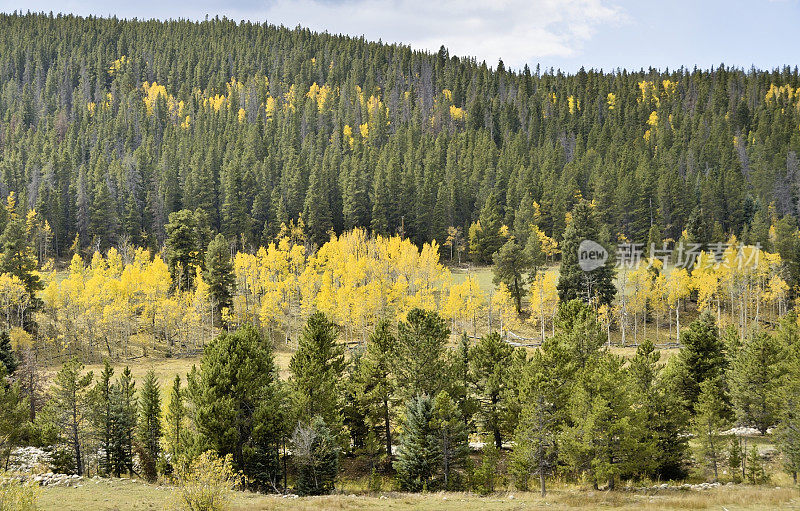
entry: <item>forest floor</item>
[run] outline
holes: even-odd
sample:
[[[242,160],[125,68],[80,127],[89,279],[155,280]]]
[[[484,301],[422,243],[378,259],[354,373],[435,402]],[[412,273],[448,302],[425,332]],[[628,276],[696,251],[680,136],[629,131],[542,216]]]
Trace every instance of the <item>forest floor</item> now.
[[[484,497],[463,493],[439,493],[413,494],[386,492],[375,494],[347,494],[345,484],[344,493],[330,496],[298,498],[235,491],[231,503],[234,510],[262,510],[285,509],[312,510],[405,510],[451,510],[466,511],[534,509],[565,510],[580,509],[604,509],[681,510],[685,509],[748,510],[800,509],[800,491],[796,488],[769,486],[756,487],[744,485],[722,486],[706,490],[684,490],[670,489],[606,492],[572,488],[556,488],[543,498],[532,492],[500,492]],[[106,510],[152,510],[173,508],[175,503],[171,487],[151,485],[131,480],[89,480],[81,487],[46,487],[39,499],[40,508],[67,511]]]

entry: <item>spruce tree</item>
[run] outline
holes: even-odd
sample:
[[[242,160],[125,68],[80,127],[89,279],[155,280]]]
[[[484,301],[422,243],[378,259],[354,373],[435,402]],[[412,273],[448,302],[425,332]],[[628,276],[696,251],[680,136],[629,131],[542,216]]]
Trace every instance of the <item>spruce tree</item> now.
[[[155,481],[157,476],[157,465],[161,452],[161,439],[162,433],[160,388],[154,372],[151,368],[146,375],[140,392],[139,407],[140,405],[137,433],[138,451],[144,477],[149,481]]]
[[[600,305],[610,305],[616,293],[616,289],[614,285],[614,252],[601,235],[601,231],[597,223],[593,206],[584,200],[574,206],[572,213],[572,220],[564,232],[563,239],[561,244],[562,256],[558,283],[559,299],[564,302],[577,298]],[[582,242],[587,240],[600,244],[608,252],[608,257],[604,264],[590,271],[584,271],[579,264],[579,247]]]
[[[8,331],[4,330],[0,334],[0,365],[5,366],[5,374],[10,376],[14,374],[18,366],[18,363],[13,351],[10,338]]]
[[[185,402],[185,390],[181,388],[181,379],[180,375],[176,375],[170,390],[167,403],[167,408],[165,413],[164,432],[165,450],[169,453],[171,465],[175,467],[179,466],[185,459],[188,447],[187,443],[188,431],[188,427],[187,423],[188,415]]]
[[[418,491],[430,488],[442,464],[442,455],[440,445],[433,423],[433,403],[431,398],[425,395],[413,397],[407,402],[404,416],[405,418],[399,439],[397,460],[393,463],[400,487],[405,490]]]
[[[445,385],[445,360],[444,356],[445,348],[450,333],[445,321],[434,311],[428,311],[416,308],[408,312],[405,321],[398,323],[398,362],[397,367],[398,385],[407,399],[419,395],[435,396]]]
[[[207,283],[214,308],[217,323],[221,323],[223,310],[231,308],[233,304],[232,299],[235,288],[235,276],[230,254],[230,248],[223,234],[219,234],[210,242],[206,255],[206,265],[204,273],[204,279]]]

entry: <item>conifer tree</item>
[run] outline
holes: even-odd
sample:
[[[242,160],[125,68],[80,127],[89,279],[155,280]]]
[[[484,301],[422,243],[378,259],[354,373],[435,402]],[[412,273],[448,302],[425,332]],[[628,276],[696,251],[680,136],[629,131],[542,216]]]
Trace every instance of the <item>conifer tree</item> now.
[[[339,468],[339,448],[335,437],[328,428],[321,416],[316,416],[308,427],[299,422],[292,437],[297,467],[296,493],[304,496],[329,494],[334,490]]]
[[[456,487],[455,471],[464,468],[469,454],[468,433],[462,419],[460,411],[446,391],[441,391],[433,401],[433,423],[438,435],[442,464],[443,489],[450,490]]]
[[[90,387],[93,377],[92,371],[82,375],[84,367],[78,360],[74,359],[65,363],[54,378],[52,390],[53,396],[52,406],[54,419],[61,429],[64,439],[69,445],[73,455],[73,464],[76,474],[83,475],[84,469],[83,447],[87,433],[87,419],[90,412]]]
[[[13,351],[11,340],[8,331],[4,330],[0,334],[0,365],[5,366],[5,375],[13,375],[19,365]]]
[[[234,467],[252,479],[252,484],[257,488],[267,488],[277,481],[279,472],[278,459],[278,447],[284,434],[282,402],[282,393],[272,352],[269,345],[254,326],[246,325],[232,333],[222,333],[204,351],[195,389],[190,390],[194,412],[194,424],[198,432],[201,449],[211,448],[221,455],[232,455]],[[173,401],[175,405],[169,420],[178,427],[179,405]],[[172,430],[173,440],[180,442],[180,431]]]
[[[343,346],[337,343],[337,328],[322,312],[316,312],[309,317],[299,340],[298,347],[289,364],[294,414],[297,421],[309,423],[317,416],[321,416],[327,427],[337,436],[341,430],[342,418],[340,410],[341,404],[341,380],[345,367]]]
[[[503,341],[498,333],[493,333],[485,336],[474,346],[470,350],[470,372],[479,406],[478,413],[484,428],[492,435],[495,445],[498,449],[502,448],[503,435],[508,431],[507,422],[508,409],[510,405],[507,387],[513,385],[510,372],[514,348]]]
[[[405,321],[400,322],[398,326],[398,363],[397,367],[398,385],[407,398],[419,395],[435,396],[444,386],[445,368],[444,350],[450,333],[444,320],[434,311],[428,311],[416,308],[408,312]]]
[[[600,305],[610,305],[616,293],[616,289],[613,282],[614,274],[614,263],[613,250],[604,245],[606,241],[601,235],[601,231],[597,224],[594,207],[586,201],[582,201],[574,206],[572,213],[572,219],[564,232],[562,247],[562,257],[559,275],[558,288],[560,301],[564,302],[577,298]],[[579,264],[579,247],[582,242],[587,240],[600,244],[608,253],[608,257],[604,264],[595,269],[588,271],[584,271]]]
[[[717,377],[712,379],[706,379],[700,385],[700,392],[695,409],[695,413],[693,421],[693,430],[700,443],[700,454],[704,462],[712,469],[715,482],[719,478],[719,467],[724,449],[721,437],[721,433],[730,423],[728,419],[729,409],[725,401],[721,379]]]
[[[166,235],[165,248],[166,258],[175,286],[181,290],[189,290],[193,285],[193,266],[198,264],[199,241],[197,237],[197,228],[195,215],[189,210],[185,209],[169,214],[169,223],[165,225]]]
[[[386,456],[392,458],[392,430],[391,426],[396,389],[395,372],[397,341],[391,330],[391,324],[386,320],[381,320],[368,340],[365,352],[360,361],[361,377],[363,386],[361,399],[367,407],[372,423],[383,432]]]
[[[206,255],[206,265],[204,273],[204,278],[208,285],[217,320],[219,324],[224,309],[230,309],[233,304],[232,299],[235,288],[235,277],[228,244],[223,234],[218,234],[209,245]]]
[[[779,387],[784,374],[782,363],[785,356],[776,339],[767,333],[761,331],[744,343],[737,353],[732,364],[731,391],[733,404],[738,418],[742,423],[751,425],[760,431],[762,435],[766,434],[767,429],[775,425],[779,414],[780,404]]]
[[[110,464],[109,471],[119,478],[124,473],[133,474],[134,439],[137,421],[138,401],[136,396],[135,386],[130,369],[126,367],[116,382],[112,385],[109,398],[110,402],[111,426],[110,431],[109,460]]]
[[[700,385],[707,380],[713,380],[723,375],[728,365],[724,343],[720,338],[715,318],[711,312],[706,311],[696,320],[690,324],[688,330],[682,332],[681,339],[683,346],[678,355],[678,362],[681,371],[685,372],[685,377],[681,380],[680,391],[690,408],[696,402],[700,393]]]
[[[138,451],[144,477],[149,481],[155,481],[157,474],[157,463],[161,454],[161,439],[162,433],[160,388],[154,372],[151,368],[146,375],[140,393],[139,405],[140,405],[137,433]]]
[[[184,460],[187,450],[188,425],[187,424],[188,415],[185,402],[185,389],[181,389],[181,379],[180,375],[176,375],[169,393],[165,415],[164,428],[164,437],[166,450],[170,456],[171,465],[174,467],[179,465]]]
[[[432,399],[425,395],[413,397],[407,402],[404,416],[405,418],[399,441],[397,460],[392,464],[397,472],[397,481],[404,490],[418,491],[430,488],[442,464],[442,454],[439,441],[433,423],[434,416]]]

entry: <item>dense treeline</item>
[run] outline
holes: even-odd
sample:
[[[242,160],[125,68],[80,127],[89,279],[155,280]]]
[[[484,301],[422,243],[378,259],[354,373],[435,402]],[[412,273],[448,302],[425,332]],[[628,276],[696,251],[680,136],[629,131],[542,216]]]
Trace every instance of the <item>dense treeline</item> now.
[[[208,228],[238,241],[243,248],[269,244],[283,223],[302,215],[312,242],[320,245],[330,232],[361,226],[381,234],[404,233],[419,245],[436,238],[443,247],[450,226],[464,237],[489,201],[508,227],[525,200],[534,199],[542,212],[539,226],[548,237],[561,240],[568,213],[581,197],[595,202],[602,225],[612,237],[645,242],[654,224],[663,238],[678,240],[685,231],[698,242],[724,241],[732,234],[766,246],[769,226],[785,218],[786,229],[794,229],[798,210],[800,129],[800,78],[796,69],[742,70],[729,68],[565,73],[525,68],[519,72],[449,55],[445,48],[434,54],[354,38],[223,19],[201,21],[141,21],[34,14],[0,15],[0,194],[15,191],[23,209],[35,209],[43,220],[39,256],[67,257],[71,247],[103,250],[122,241],[160,249],[171,211],[200,210]]]
[[[0,343],[0,402],[5,407],[0,429],[4,458],[13,446],[29,442],[53,445],[54,470],[115,476],[137,473],[152,481],[162,474],[184,473],[203,452],[230,458],[233,468],[246,474],[249,487],[267,492],[290,489],[309,496],[334,491],[345,456],[371,471],[369,490],[380,490],[385,479],[400,490],[467,489],[486,494],[511,483],[526,491],[534,475],[543,494],[550,478],[612,489],[621,481],[707,479],[761,484],[781,470],[773,463],[768,466],[756,447],[745,453],[747,438],[725,430],[735,425],[753,427],[763,435],[771,430],[783,468],[796,478],[800,466],[798,426],[798,384],[800,380],[800,327],[794,312],[786,316],[775,333],[755,332],[743,340],[732,327],[721,332],[712,313],[704,313],[681,334],[683,348],[665,363],[651,341],[643,342],[628,360],[605,349],[606,336],[592,308],[576,299],[559,306],[556,334],[534,351],[511,347],[495,332],[472,342],[465,334],[457,345],[448,347],[448,323],[435,312],[414,308],[400,322],[381,321],[364,345],[349,353],[338,339],[340,329],[319,311],[309,316],[289,365],[289,377],[280,379],[271,344],[252,324],[216,337],[184,380],[177,375],[169,389],[162,390],[151,369],[138,388],[127,367],[116,377],[108,362],[97,378],[76,360],[67,361],[55,377],[44,410],[29,418],[28,397],[22,390],[27,370],[18,367],[9,342]],[[481,448],[469,445],[470,438],[484,442]]]

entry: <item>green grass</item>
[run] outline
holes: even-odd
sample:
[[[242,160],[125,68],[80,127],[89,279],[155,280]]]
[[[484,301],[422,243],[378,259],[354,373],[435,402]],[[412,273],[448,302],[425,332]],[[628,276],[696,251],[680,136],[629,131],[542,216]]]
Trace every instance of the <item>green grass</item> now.
[[[759,487],[736,485],[702,491],[688,490],[631,491],[604,492],[572,487],[554,489],[544,498],[533,492],[501,492],[485,497],[462,493],[443,493],[411,494],[388,492],[373,495],[359,494],[342,494],[322,497],[286,498],[276,495],[263,495],[246,492],[236,492],[232,500],[232,510],[269,510],[286,509],[309,510],[448,510],[463,511],[541,509],[566,510],[582,508],[588,509],[653,510],[689,509],[744,510],[797,509],[800,505],[800,491],[796,488],[767,486]],[[111,510],[145,510],[168,509],[171,503],[171,488],[126,480],[96,482],[89,480],[80,488],[58,487],[46,487],[39,500],[40,509],[57,509],[65,511]]]

